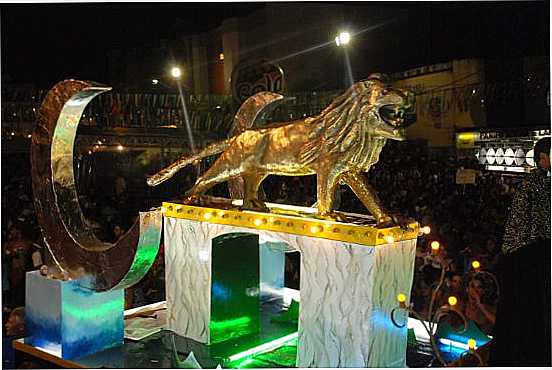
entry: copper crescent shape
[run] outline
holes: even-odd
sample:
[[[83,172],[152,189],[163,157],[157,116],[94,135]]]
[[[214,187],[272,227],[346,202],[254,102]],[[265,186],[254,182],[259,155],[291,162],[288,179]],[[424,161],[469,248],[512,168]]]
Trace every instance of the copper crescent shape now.
[[[88,81],[65,80],[55,85],[47,94],[38,111],[36,126],[32,136],[31,153],[32,178],[35,210],[46,244],[58,266],[72,278],[79,279],[79,283],[84,287],[98,291],[131,287],[146,274],[156,257],[159,248],[162,220],[161,211],[140,212],[139,218],[124,236],[114,244],[100,241],[86,223],[79,204],[75,184],[73,166],[73,149],[79,121],[86,106],[94,97],[112,88]]]

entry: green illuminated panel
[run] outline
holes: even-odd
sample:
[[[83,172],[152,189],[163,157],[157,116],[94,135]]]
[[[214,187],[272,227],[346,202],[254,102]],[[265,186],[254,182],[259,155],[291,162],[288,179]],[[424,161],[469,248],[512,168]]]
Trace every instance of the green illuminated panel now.
[[[221,236],[212,240],[212,268],[211,301],[210,344],[220,343],[231,339],[241,337],[259,332],[260,323],[259,276],[259,256],[258,235],[235,233]]]
[[[229,368],[267,368],[286,367],[291,368],[296,367],[297,344],[298,340],[298,333],[296,332],[291,334],[246,350],[228,357],[224,365]]]

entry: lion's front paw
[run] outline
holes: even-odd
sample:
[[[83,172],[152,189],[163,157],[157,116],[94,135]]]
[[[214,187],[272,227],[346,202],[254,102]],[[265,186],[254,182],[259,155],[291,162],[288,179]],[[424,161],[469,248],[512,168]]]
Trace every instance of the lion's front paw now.
[[[387,228],[391,227],[396,226],[396,224],[392,217],[389,215],[382,215],[377,221],[376,228]]]
[[[391,214],[389,215],[384,215],[379,218],[377,223],[376,228],[386,228],[396,226],[398,226],[404,229],[408,228],[410,223],[414,222],[413,220],[407,217],[397,214]]]
[[[335,221],[343,222],[347,222],[347,218],[342,214],[338,212],[334,211],[329,211],[331,212],[317,214],[316,217],[321,219]]]
[[[185,198],[182,201],[183,204],[188,205],[200,206],[201,204],[201,196],[199,195],[190,195]]]

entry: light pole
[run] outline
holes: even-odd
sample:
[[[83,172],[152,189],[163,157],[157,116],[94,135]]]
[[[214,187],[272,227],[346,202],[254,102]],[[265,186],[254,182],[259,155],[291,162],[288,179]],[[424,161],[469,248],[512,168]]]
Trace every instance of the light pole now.
[[[345,75],[345,81],[344,81],[347,86],[347,88],[351,86],[354,82],[348,52],[348,46],[351,40],[351,36],[349,32],[345,31],[341,31],[335,38],[336,45],[344,50],[344,65],[346,77]]]
[[[176,82],[178,89],[180,100],[184,114],[184,122],[188,136],[189,140],[191,153],[194,154],[196,153],[195,144],[192,132],[188,113],[182,89],[181,79],[182,75],[182,71],[180,67],[176,66],[173,66],[170,72],[172,77]],[[200,174],[200,166],[198,165],[196,169],[198,177]]]

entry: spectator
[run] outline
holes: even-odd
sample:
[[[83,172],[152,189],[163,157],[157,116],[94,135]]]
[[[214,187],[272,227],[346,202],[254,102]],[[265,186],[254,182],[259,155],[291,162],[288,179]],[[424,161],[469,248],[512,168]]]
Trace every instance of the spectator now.
[[[8,240],[4,247],[4,257],[9,264],[10,273],[8,278],[10,290],[12,294],[10,304],[14,306],[20,306],[24,305],[25,293],[25,278],[26,272],[31,270],[33,266],[31,257],[32,249],[32,245],[22,224],[16,223],[9,228],[8,235]]]
[[[25,318],[24,307],[17,307],[11,311],[4,327],[2,358],[3,368],[11,369],[16,368],[16,363],[15,352],[12,346],[12,340],[24,337],[25,329]]]
[[[463,312],[466,306],[467,298],[462,274],[458,272],[449,272],[445,280],[445,285],[443,289],[439,291],[436,297],[436,301],[437,307],[448,305],[448,297],[453,296],[458,300],[454,308],[461,312]]]
[[[468,300],[464,312],[465,316],[476,323],[482,331],[488,334],[491,334],[496,320],[496,302],[494,302],[491,291],[492,287],[480,276],[476,274],[470,278],[466,292]]]
[[[491,366],[550,366],[552,362],[551,355],[551,323],[550,319],[551,301],[550,289],[551,263],[550,257],[551,213],[550,207],[551,199],[550,176],[550,137],[539,139],[534,148],[534,157],[538,165],[525,179],[520,188],[516,191],[504,236],[500,265],[501,279],[501,295],[494,341],[489,362]]]

